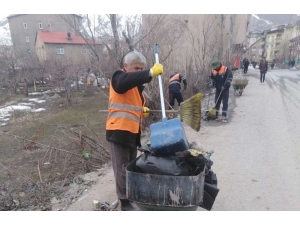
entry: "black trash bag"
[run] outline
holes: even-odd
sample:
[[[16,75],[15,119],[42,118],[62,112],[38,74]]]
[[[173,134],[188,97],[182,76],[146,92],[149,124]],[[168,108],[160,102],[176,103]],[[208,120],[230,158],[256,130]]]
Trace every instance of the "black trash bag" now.
[[[151,148],[150,144],[147,144],[147,145],[139,147],[139,148],[136,149],[139,151],[145,153],[145,152],[149,153],[154,154],[153,150]]]
[[[201,204],[199,205],[200,207],[210,211],[213,205],[218,193],[220,189],[218,188],[217,187],[217,177],[215,173],[211,170],[211,166],[213,165],[213,162],[209,159],[206,160],[205,171],[205,176],[204,191],[203,200]]]
[[[211,170],[211,166],[213,165],[213,161],[209,159],[206,159],[205,174],[205,182],[211,184],[213,184],[217,186],[217,177],[215,173]]]
[[[200,207],[210,211],[213,205],[217,195],[220,189],[215,186],[217,185],[213,185],[211,184],[205,183],[204,186],[204,191],[203,200],[201,204],[199,205]]]
[[[172,156],[160,156],[154,153],[151,148],[150,144],[141,147],[137,149],[144,153],[137,161],[135,167],[135,172],[154,174],[164,175],[185,176],[190,176],[197,175],[204,171],[206,162],[206,158],[201,154],[197,156],[193,156],[189,151],[176,152],[176,155]]]
[[[212,184],[217,186],[217,177],[215,173],[211,170],[208,170],[206,173],[205,178],[205,182],[209,184]]]
[[[144,152],[136,162],[136,167],[135,165],[136,172],[152,174],[166,175],[179,176],[189,176],[191,172],[190,173],[191,169],[189,163],[182,158],[183,157],[171,156],[164,156],[166,157],[159,156],[155,156],[148,152]]]
[[[197,175],[203,171],[205,167],[206,163],[206,158],[201,154],[200,154],[196,156],[192,155],[190,151],[188,150],[184,150],[186,151],[175,152],[176,156],[184,159],[190,166],[190,175]]]

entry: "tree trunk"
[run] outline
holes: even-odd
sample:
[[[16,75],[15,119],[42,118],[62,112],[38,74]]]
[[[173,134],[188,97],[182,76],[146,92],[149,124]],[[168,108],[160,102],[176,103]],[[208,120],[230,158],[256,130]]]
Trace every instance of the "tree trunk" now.
[[[28,97],[28,86],[26,78],[25,80],[25,88],[24,86],[25,92],[25,96]]]
[[[117,15],[115,14],[110,14],[110,19],[113,33],[114,39],[115,50],[116,58],[120,67],[122,67],[122,63],[120,59],[121,58],[120,55],[120,42],[117,26]]]

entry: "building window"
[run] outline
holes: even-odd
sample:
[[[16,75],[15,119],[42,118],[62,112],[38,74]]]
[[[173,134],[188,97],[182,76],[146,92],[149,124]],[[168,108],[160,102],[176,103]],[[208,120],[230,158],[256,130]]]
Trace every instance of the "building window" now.
[[[27,29],[27,23],[25,22],[23,22],[24,29]]]
[[[84,48],[84,54],[88,54],[89,53],[89,49],[88,48]]]
[[[29,37],[26,37],[26,42],[30,42]]]
[[[56,50],[57,54],[64,54],[64,48],[62,47],[56,47]]]
[[[43,26],[41,21],[39,24],[39,29],[43,29]]]

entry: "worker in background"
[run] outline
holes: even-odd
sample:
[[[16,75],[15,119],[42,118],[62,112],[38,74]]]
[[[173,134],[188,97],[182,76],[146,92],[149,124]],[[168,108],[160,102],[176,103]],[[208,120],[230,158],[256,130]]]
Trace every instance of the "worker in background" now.
[[[221,121],[225,123],[227,122],[227,112],[228,108],[229,92],[229,88],[230,88],[233,77],[231,70],[227,67],[221,64],[222,63],[218,60],[214,60],[211,65],[212,65],[211,79],[210,88],[215,87],[216,89],[215,95],[216,113],[216,119],[217,121]],[[222,118],[219,118],[219,110],[221,102],[222,102]]]
[[[183,101],[183,97],[181,91],[181,81],[184,85],[184,90],[188,89],[187,88],[187,84],[186,77],[180,73],[174,72],[174,73],[170,75],[169,82],[169,105],[170,105],[169,109],[174,109],[175,102],[175,98],[178,104],[178,107],[180,107],[180,105]],[[169,113],[169,118],[173,118],[174,116],[175,115],[171,113],[170,115]]]

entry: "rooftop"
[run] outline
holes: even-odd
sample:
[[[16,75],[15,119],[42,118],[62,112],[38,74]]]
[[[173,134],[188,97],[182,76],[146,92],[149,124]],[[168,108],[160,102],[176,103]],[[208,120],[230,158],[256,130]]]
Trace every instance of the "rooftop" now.
[[[7,18],[10,18],[22,15],[28,15],[26,14],[9,14],[11,15],[7,16]],[[83,18],[81,15],[77,14],[72,14],[81,18]]]
[[[74,33],[70,33],[69,32],[70,36],[68,36],[68,32],[57,32],[43,31],[39,30],[38,32],[37,30],[37,36],[38,34],[44,43],[63,44],[87,44],[87,42],[82,36],[73,34]],[[87,41],[91,44],[93,43],[91,39]],[[96,41],[96,43],[94,43],[98,45],[101,44],[100,42]]]

